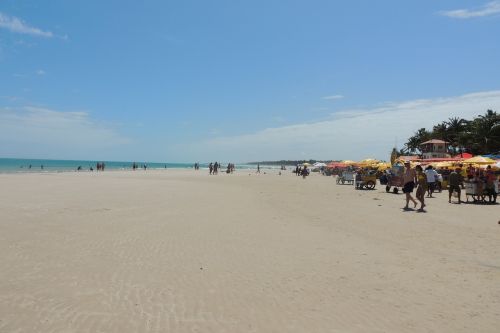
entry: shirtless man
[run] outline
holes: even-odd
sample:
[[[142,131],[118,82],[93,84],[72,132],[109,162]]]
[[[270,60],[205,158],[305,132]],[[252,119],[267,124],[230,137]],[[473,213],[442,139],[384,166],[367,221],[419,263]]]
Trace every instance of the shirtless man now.
[[[403,177],[403,184],[404,182],[403,192],[406,196],[406,205],[404,209],[408,209],[409,202],[411,201],[414,203],[414,207],[418,206],[416,200],[412,197],[411,193],[412,193],[416,183],[416,173],[414,169],[411,169],[411,165],[409,161],[405,161],[405,171]]]

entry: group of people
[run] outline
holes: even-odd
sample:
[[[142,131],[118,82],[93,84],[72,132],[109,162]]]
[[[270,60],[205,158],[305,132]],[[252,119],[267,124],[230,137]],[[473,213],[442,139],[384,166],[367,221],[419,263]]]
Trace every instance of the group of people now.
[[[104,171],[105,167],[105,163],[103,162],[98,162],[96,165],[96,170],[99,171]]]
[[[226,171],[226,173],[233,173],[235,169],[235,164],[232,163],[228,163]]]
[[[134,170],[141,168],[141,167],[138,163],[134,162],[133,161],[132,168]],[[143,164],[142,167],[142,169],[147,170],[147,164]],[[166,169],[166,166],[165,167]]]
[[[406,202],[405,209],[409,209],[410,200],[414,205],[414,209],[418,206],[417,199],[420,204],[419,211],[423,211],[425,206],[425,193],[429,199],[433,197],[433,193],[437,188],[441,189],[441,184],[443,180],[443,175],[439,174],[430,164],[424,171],[421,165],[417,165],[413,170],[409,161],[405,162],[405,168],[403,176],[403,192],[406,196]],[[449,203],[452,203],[452,198],[455,194],[458,200],[458,204],[462,204],[461,191],[464,187],[464,181],[474,183],[477,187],[478,195],[488,195],[490,203],[496,202],[497,197],[497,193],[495,189],[495,181],[498,179],[490,165],[484,170],[479,168],[475,169],[470,166],[465,170],[466,179],[464,179],[464,170],[461,165],[449,171],[447,171],[445,176],[448,183],[448,195]],[[414,189],[416,189],[415,196],[417,200],[414,199],[412,195]]]
[[[209,165],[209,174],[212,175],[217,175],[219,170],[221,166],[221,164],[217,162],[214,163],[210,162]]]
[[[303,166],[297,165],[294,172],[296,175],[297,176],[302,176],[304,178],[309,175],[309,169],[305,166]]]
[[[425,195],[428,191],[428,197],[431,197],[437,180],[437,172],[429,168],[428,168],[425,173],[421,165],[417,165],[413,170],[409,161],[405,161],[405,168],[403,176],[403,193],[405,193],[406,199],[406,204],[404,209],[409,209],[410,200],[414,204],[414,208],[418,206],[417,199],[420,203],[419,211],[424,211],[425,203]],[[417,201],[412,195],[413,191],[416,187],[416,194],[415,194]]]

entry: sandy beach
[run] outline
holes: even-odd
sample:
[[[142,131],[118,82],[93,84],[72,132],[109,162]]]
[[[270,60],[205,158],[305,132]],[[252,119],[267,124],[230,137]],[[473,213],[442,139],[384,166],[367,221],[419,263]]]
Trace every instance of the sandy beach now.
[[[335,184],[334,178],[313,174],[305,180],[286,171],[281,177],[274,170],[260,175],[247,171],[238,171],[232,175],[209,176],[206,170],[143,170],[90,173],[0,174],[0,332],[343,332],[498,332],[500,319],[500,206],[449,204],[444,192],[427,201],[427,212],[403,211],[404,195],[388,194],[380,184],[374,191],[357,191],[351,186]]]

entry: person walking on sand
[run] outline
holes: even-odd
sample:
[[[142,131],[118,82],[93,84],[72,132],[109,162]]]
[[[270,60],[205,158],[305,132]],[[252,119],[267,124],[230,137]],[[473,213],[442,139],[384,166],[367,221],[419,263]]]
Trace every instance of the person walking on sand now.
[[[404,184],[403,189],[403,193],[405,193],[406,197],[406,204],[404,209],[408,209],[409,202],[411,201],[414,203],[414,207],[418,206],[416,200],[412,197],[411,193],[412,193],[415,186],[416,180],[416,173],[414,169],[411,169],[411,165],[409,161],[404,162],[405,167],[405,171],[403,177],[403,182]]]
[[[429,165],[426,169],[424,173],[425,173],[427,180],[427,187],[428,197],[430,198],[434,197],[432,195],[436,187],[436,183],[438,176],[437,172],[433,169],[432,165]]]
[[[416,178],[417,182],[416,197],[418,201],[420,201],[421,205],[419,211],[424,211],[425,203],[425,195],[427,188],[428,184],[427,183],[427,177],[422,168],[420,165],[417,165],[415,169],[416,169]]]
[[[257,167],[257,173],[260,173],[260,164],[258,164]]]
[[[454,191],[456,191],[458,195],[458,204],[461,204],[461,193],[460,182],[461,184],[460,168],[457,168],[450,173],[448,177],[449,197],[449,203],[451,203],[451,198]]]

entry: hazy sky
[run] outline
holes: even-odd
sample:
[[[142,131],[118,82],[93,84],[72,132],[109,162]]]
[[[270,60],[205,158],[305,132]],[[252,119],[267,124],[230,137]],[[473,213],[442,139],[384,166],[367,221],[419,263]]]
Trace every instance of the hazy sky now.
[[[489,109],[500,110],[500,1],[420,0],[406,1],[316,0],[138,1],[66,1],[4,1],[0,1],[0,157],[23,157],[187,162],[217,160],[239,162],[276,159],[359,159],[369,157],[387,159],[396,142],[400,148],[416,129],[433,125],[454,116],[471,118]]]

